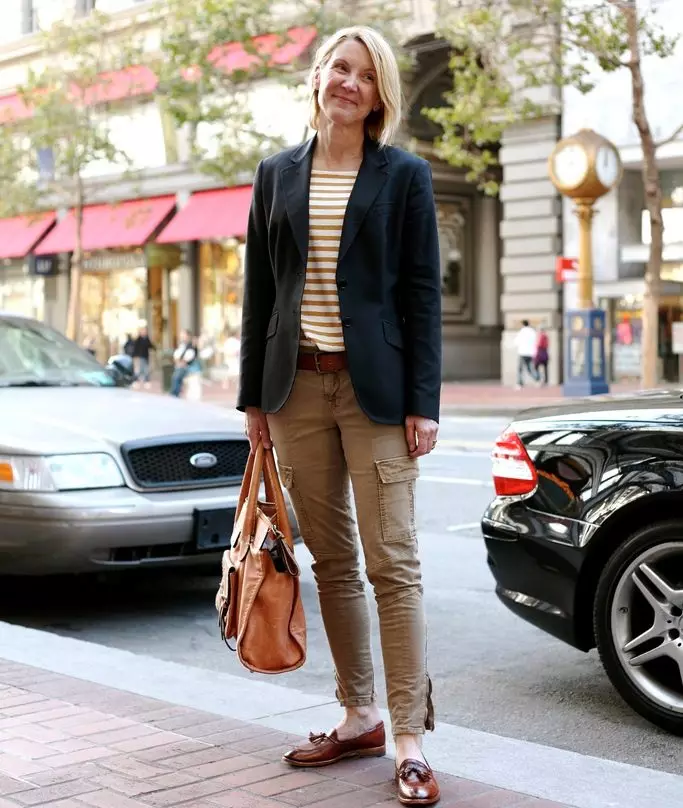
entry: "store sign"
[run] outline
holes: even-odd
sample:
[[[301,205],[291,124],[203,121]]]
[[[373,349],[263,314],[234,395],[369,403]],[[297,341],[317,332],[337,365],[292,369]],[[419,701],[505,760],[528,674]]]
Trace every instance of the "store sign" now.
[[[561,283],[570,280],[576,280],[578,273],[578,259],[563,257],[559,255],[556,259],[556,282]]]
[[[83,270],[89,272],[106,272],[127,269],[136,269],[141,267],[145,268],[145,255],[140,251],[133,251],[131,252],[104,252],[96,254],[91,254],[83,258],[82,265]]]
[[[29,255],[29,274],[41,276],[51,276],[57,274],[58,270],[58,255],[54,254],[50,255]]]

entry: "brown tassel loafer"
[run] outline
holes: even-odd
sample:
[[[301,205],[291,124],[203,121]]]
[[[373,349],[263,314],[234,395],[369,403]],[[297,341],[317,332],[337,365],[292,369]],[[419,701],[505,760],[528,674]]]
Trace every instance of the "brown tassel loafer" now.
[[[282,758],[284,762],[296,767],[319,767],[326,766],[347,758],[383,756],[386,752],[384,723],[380,722],[374,728],[359,736],[348,740],[339,740],[335,729],[329,735],[322,733],[309,735],[309,742],[287,752]]]
[[[411,759],[406,759],[396,770],[396,780],[398,788],[398,801],[405,805],[432,805],[438,802],[440,798],[440,789],[432,770],[427,764]]]

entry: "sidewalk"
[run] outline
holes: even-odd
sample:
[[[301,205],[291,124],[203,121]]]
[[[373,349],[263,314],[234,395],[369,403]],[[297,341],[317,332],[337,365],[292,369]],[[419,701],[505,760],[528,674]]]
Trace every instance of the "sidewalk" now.
[[[441,406],[443,414],[464,415],[513,416],[516,412],[531,407],[547,405],[566,401],[561,386],[536,387],[528,386],[520,390],[510,387],[506,387],[495,381],[489,382],[445,382],[442,387]],[[234,383],[230,389],[216,381],[204,380],[202,390],[202,400],[207,403],[234,409],[236,396]],[[612,384],[610,393],[621,394],[635,392],[640,388],[637,382]],[[149,392],[161,394],[159,380],[152,382]]]
[[[0,808],[17,808],[46,805],[55,808],[165,808],[170,805],[191,808],[363,808],[394,805],[393,762],[390,758],[349,761],[320,770],[295,770],[280,762],[280,755],[297,737],[263,726],[161,701],[21,664],[0,660]],[[441,775],[442,808],[570,808],[564,805],[449,775]]]

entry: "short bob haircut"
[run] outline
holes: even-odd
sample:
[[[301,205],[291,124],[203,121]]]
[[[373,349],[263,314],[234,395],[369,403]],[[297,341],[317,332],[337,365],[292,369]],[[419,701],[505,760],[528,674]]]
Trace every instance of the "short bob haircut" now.
[[[379,111],[371,111],[365,122],[366,134],[382,147],[391,144],[400,127],[402,99],[400,72],[396,58],[389,43],[376,31],[368,27],[360,26],[353,26],[341,29],[327,39],[317,50],[309,76],[309,124],[316,131],[319,127],[320,107],[318,101],[318,94],[315,88],[315,77],[329,61],[335,49],[345,40],[356,40],[365,46],[369,52],[377,75],[377,84],[381,107]]]

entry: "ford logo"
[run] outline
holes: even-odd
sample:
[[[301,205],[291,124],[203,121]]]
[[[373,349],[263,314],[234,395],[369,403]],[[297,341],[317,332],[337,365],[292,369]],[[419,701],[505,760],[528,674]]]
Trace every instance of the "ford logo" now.
[[[206,469],[214,467],[217,464],[218,460],[216,456],[210,453],[199,453],[192,456],[189,461],[192,466],[198,469]]]

